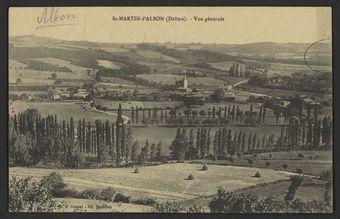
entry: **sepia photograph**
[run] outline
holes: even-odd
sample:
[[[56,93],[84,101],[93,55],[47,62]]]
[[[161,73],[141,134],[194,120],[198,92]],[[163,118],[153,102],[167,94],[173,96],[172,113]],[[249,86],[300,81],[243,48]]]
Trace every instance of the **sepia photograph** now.
[[[90,213],[94,212],[117,213],[333,213],[333,78],[332,47],[332,7],[132,7],[92,7],[9,7],[8,15],[8,211],[14,213],[23,212]]]

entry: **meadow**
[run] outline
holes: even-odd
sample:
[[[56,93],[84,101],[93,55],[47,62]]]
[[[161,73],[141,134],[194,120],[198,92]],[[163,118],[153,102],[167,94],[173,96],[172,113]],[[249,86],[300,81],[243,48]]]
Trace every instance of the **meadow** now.
[[[233,61],[225,61],[223,62],[209,63],[207,63],[211,66],[216,69],[218,69],[224,71],[229,71],[230,67],[234,66],[232,65],[237,63],[241,65],[240,63]]]
[[[291,182],[287,180],[283,180],[281,181],[277,181],[273,183],[264,184],[246,188],[235,191],[236,194],[240,194],[242,193],[248,195],[255,195],[262,198],[270,196],[273,196],[275,200],[280,201],[284,200],[284,198],[288,191],[289,185],[290,187]],[[295,196],[298,199],[302,201],[311,201],[313,200],[324,201],[323,197],[325,192],[325,182],[323,181],[305,177],[304,182],[299,188]],[[189,200],[184,200],[179,202],[184,208],[188,208],[194,205],[203,207],[206,213],[210,211],[208,207],[211,197],[205,197]],[[331,193],[332,196],[332,190]]]
[[[166,84],[174,85],[176,80],[182,80],[184,76],[185,75],[165,74],[141,74],[136,77],[139,77],[151,81],[159,83]],[[206,86],[210,86],[219,87],[224,86],[224,81],[209,77],[187,77],[188,83],[189,86],[198,85]]]
[[[268,169],[260,169],[256,168],[213,165],[209,165],[207,171],[201,171],[202,164],[175,163],[171,163],[155,166],[151,166],[140,168],[140,173],[134,173],[134,168],[112,168],[90,169],[47,169],[10,167],[9,171],[10,176],[24,177],[31,176],[37,180],[53,171],[58,172],[63,176],[64,180],[69,186],[79,190],[87,188],[99,188],[112,187],[122,191],[133,198],[146,197],[151,197],[157,200],[185,200],[197,198],[203,196],[209,196],[214,194],[219,186],[228,191],[234,191],[240,189],[265,183],[272,183],[281,180],[287,180],[293,173]],[[252,177],[260,170],[262,177],[260,178]],[[195,180],[187,180],[188,174],[193,174]]]
[[[177,128],[167,127],[132,127],[133,135],[134,139],[138,142],[140,146],[143,146],[148,138],[149,144],[153,143],[158,144],[161,140],[162,144],[162,153],[167,154],[170,152],[169,147],[176,136]],[[231,129],[232,133],[241,131],[244,133],[257,133],[258,138],[262,139],[263,134],[265,133],[268,139],[269,134],[275,134],[274,142],[280,134],[281,127],[268,126],[254,127],[245,127],[232,125],[227,127],[227,129]],[[213,139],[215,132],[219,127],[211,127],[211,151],[213,146]]]
[[[147,59],[154,59],[167,62],[174,63],[179,63],[181,62],[177,59],[163,54],[162,53],[150,50],[138,50],[136,53],[141,56]]]
[[[292,73],[299,72],[313,73],[314,71],[312,70],[306,65],[288,64],[276,62],[269,62],[256,60],[244,59],[245,62],[253,63],[258,64],[263,64],[268,67],[265,69],[258,68],[258,70],[263,71],[267,69],[268,70],[268,74],[269,76],[274,75],[286,75],[288,76],[292,74]],[[331,66],[312,66],[315,70],[322,71],[327,72],[327,71],[331,72],[332,70]]]
[[[93,122],[98,119],[104,121],[108,120],[113,123],[116,119],[116,114],[114,113],[104,112],[98,111],[92,108],[88,102],[80,102],[82,101],[76,102],[72,101],[72,102],[40,102],[18,101],[13,101],[15,102],[10,102],[9,107],[9,111],[10,115],[16,114],[21,112],[28,108],[36,108],[43,118],[49,115],[56,115],[59,122],[65,121],[69,121],[72,116],[75,121],[85,118],[86,121],[90,121],[93,125]]]
[[[27,65],[18,61],[10,59],[9,64],[9,83],[15,83],[19,77],[23,83],[27,83],[44,84],[53,85],[55,81],[51,79],[52,71],[44,71],[38,70],[26,69]],[[77,85],[84,81],[89,80],[94,80],[87,73],[87,68],[76,66],[67,61],[59,59],[53,58],[38,58],[34,60],[50,64],[54,66],[61,67],[65,67],[71,70],[71,72],[55,72],[57,75],[57,79],[61,81],[65,81],[74,80],[74,82],[78,82]]]

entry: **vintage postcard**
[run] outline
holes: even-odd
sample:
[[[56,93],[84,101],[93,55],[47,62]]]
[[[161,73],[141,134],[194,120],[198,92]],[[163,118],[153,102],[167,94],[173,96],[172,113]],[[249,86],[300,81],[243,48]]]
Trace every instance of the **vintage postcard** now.
[[[333,213],[333,171],[332,18],[332,7],[9,7],[8,110],[9,212],[83,212],[208,213]]]

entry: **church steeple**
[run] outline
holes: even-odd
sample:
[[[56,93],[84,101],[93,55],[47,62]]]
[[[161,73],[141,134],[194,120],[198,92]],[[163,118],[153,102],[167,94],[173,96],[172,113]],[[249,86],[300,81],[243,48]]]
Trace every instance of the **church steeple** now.
[[[183,81],[183,88],[187,89],[188,88],[188,84],[187,79],[185,74]]]

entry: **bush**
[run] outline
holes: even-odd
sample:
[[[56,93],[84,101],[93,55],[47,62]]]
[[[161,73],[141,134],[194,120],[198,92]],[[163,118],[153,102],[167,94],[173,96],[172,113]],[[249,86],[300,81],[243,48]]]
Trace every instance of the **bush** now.
[[[140,173],[139,168],[136,168],[134,171],[134,173],[139,173],[139,171]]]
[[[112,202],[114,199],[116,192],[116,190],[115,189],[111,187],[106,187],[108,188],[103,189],[100,194],[100,200],[102,200]]]
[[[48,175],[43,177],[41,181],[42,184],[45,184],[51,187],[51,193],[53,197],[63,197],[64,191],[66,187],[66,185],[63,180],[63,178],[61,174],[56,172],[52,172]]]
[[[151,211],[153,212],[162,213],[178,213],[184,210],[185,209],[181,208],[179,204],[175,202],[165,201],[167,202],[161,203],[157,203]]]
[[[332,208],[324,202],[316,201],[302,202],[298,200],[288,201],[284,202],[280,201],[276,201],[272,196],[270,196],[263,198],[257,197],[259,196],[240,194],[234,194],[229,192],[225,192],[222,188],[219,188],[217,193],[209,203],[209,206],[211,213],[328,213],[332,212]]]
[[[100,200],[101,196],[101,190],[99,189],[87,189],[79,193],[78,198],[90,199],[99,200]]]
[[[303,174],[303,170],[299,168],[297,168],[296,171],[298,174]]]
[[[333,178],[333,174],[332,169],[328,169],[330,170],[323,170],[320,175],[319,178],[319,179],[324,180],[332,180]]]
[[[271,164],[269,161],[264,164],[267,166],[265,167],[270,168]]]
[[[84,154],[79,152],[78,152],[74,155],[73,159],[74,165],[76,168],[81,168],[85,167],[86,162],[86,158]]]
[[[205,162],[203,166],[202,167],[203,172],[204,171],[208,170],[208,168]]]
[[[248,159],[248,163],[250,167],[253,165],[254,161],[250,159]]]
[[[259,172],[255,172],[257,173],[254,175],[254,177],[259,178],[261,178],[261,174]]]
[[[138,199],[132,202],[136,204],[147,205],[152,206],[156,204],[156,200],[152,198],[141,198],[139,199]]]
[[[190,180],[194,180],[194,176],[191,174],[190,173],[187,179]]]
[[[61,191],[60,192],[58,196],[58,197],[69,198],[78,198],[79,196],[79,192],[77,190],[73,189],[65,189]]]
[[[9,180],[9,188],[8,207],[10,212],[51,212],[57,209],[57,204],[53,201],[51,192],[52,188],[50,184],[42,182],[38,183],[36,182],[32,182],[32,178],[30,177],[22,179],[18,179],[15,177],[11,177]]]
[[[121,193],[117,193],[115,196],[113,201],[116,202],[130,203],[132,202],[132,198],[129,196],[127,196]]]
[[[286,164],[282,164],[282,168],[286,171],[286,170],[288,167],[288,165]]]
[[[205,211],[203,207],[199,207],[195,205],[193,205],[193,206],[188,208],[187,211],[187,213],[205,213]]]
[[[303,153],[299,153],[298,156],[298,158],[303,159],[304,158],[304,154]]]

